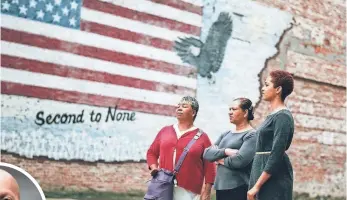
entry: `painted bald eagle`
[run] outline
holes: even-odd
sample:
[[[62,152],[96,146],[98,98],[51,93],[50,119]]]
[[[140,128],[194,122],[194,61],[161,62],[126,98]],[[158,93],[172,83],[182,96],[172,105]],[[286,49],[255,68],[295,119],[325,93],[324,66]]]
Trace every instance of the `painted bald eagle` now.
[[[193,37],[181,38],[175,42],[174,48],[178,55],[184,63],[187,63],[197,67],[198,74],[202,77],[207,77],[209,80],[209,82],[215,83],[215,78],[213,74],[217,72],[220,68],[223,61],[224,56],[227,42],[231,36],[232,30],[232,20],[228,13],[222,12],[218,17],[217,21],[214,22],[210,29],[205,43]],[[197,47],[200,51],[198,55],[194,55],[193,49]]]

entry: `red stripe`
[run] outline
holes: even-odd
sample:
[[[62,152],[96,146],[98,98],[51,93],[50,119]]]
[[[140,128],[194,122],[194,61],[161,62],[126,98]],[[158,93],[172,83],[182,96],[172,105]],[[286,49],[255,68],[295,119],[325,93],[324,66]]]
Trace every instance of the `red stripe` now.
[[[166,40],[148,36],[141,34],[118,28],[100,24],[92,22],[90,22],[82,20],[81,23],[81,30],[88,32],[97,33],[97,34],[128,41],[150,46],[167,50],[173,50],[173,42]]]
[[[51,100],[71,103],[78,104],[84,104],[94,106],[108,107],[112,107],[117,105],[119,109],[155,114],[169,116],[175,116],[175,106],[162,105],[158,104],[149,103],[125,99],[108,97],[99,95],[88,94],[84,93],[68,91],[61,90],[27,85],[1,81],[1,94],[15,95],[45,99]]]
[[[118,52],[98,48],[64,41],[34,34],[7,29],[2,27],[1,30],[1,40],[29,45],[48,49],[62,51],[88,57],[95,58],[107,61],[128,65],[141,68],[150,69],[163,72],[179,75],[185,76],[189,77],[196,76],[196,69],[192,67],[181,66],[161,61],[158,61],[150,59]]]
[[[121,85],[123,86],[136,88],[155,91],[172,93],[174,94],[191,95],[195,96],[195,91],[192,89],[184,87],[162,83],[134,78],[111,74],[105,72],[101,72],[59,65],[51,63],[47,63],[34,60],[32,60],[5,55],[1,55],[2,67],[10,68],[28,71],[65,77],[98,82],[109,84]]]
[[[179,0],[150,0],[150,1],[161,4],[176,8],[181,10],[190,12],[195,13],[201,15],[202,15],[202,7],[189,3]]]
[[[106,13],[134,20],[164,28],[172,30],[175,30],[189,34],[200,36],[201,28],[196,26],[187,24],[173,20],[153,15],[126,8],[112,4],[113,3],[102,2],[94,0],[83,0],[83,6],[90,9],[95,10]]]

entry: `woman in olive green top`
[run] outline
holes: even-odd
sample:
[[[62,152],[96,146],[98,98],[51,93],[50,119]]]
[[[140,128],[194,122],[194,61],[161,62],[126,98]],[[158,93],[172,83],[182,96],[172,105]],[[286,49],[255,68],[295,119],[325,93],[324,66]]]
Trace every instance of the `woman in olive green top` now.
[[[285,151],[289,148],[292,141],[294,130],[294,121],[290,111],[285,106],[284,101],[288,95],[292,94],[294,83],[293,78],[291,74],[285,71],[279,70],[271,72],[269,77],[266,79],[264,87],[262,89],[263,99],[270,102],[271,110],[271,114],[267,116],[265,120],[257,129],[257,137],[256,154],[253,161],[249,185],[249,190],[247,194],[249,200],[292,200],[293,186],[293,171],[291,163],[288,156]]]

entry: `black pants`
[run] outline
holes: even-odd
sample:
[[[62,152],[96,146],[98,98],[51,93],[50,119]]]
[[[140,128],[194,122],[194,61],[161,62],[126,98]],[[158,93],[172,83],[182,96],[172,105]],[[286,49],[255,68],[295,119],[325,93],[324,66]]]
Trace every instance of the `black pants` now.
[[[216,200],[247,200],[248,185],[244,185],[233,189],[225,190],[216,190]]]

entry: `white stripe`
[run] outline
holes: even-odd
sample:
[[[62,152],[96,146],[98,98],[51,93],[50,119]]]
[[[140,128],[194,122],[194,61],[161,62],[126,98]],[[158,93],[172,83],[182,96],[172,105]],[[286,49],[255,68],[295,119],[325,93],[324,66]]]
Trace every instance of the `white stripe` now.
[[[175,40],[179,37],[194,37],[200,39],[196,36],[185,33],[156,26],[144,23],[140,21],[133,20],[121,17],[106,13],[89,9],[87,8],[82,8],[81,14],[81,18],[84,20],[101,24],[122,29],[127,30],[138,33],[154,37],[171,41]]]
[[[96,113],[105,113],[100,123],[90,122],[89,118],[85,120],[84,124],[88,124],[88,128],[98,129],[109,133],[109,135],[114,135],[129,138],[136,137],[140,142],[143,139],[147,139],[152,140],[162,127],[176,122],[176,118],[171,116],[165,116],[156,114],[144,113],[136,111],[136,120],[131,123],[127,123],[115,122],[116,123],[105,122],[107,108],[82,104],[67,103],[58,101],[29,97],[2,94],[1,103],[5,105],[1,110],[2,112],[2,121],[9,117],[15,120],[27,119],[31,120],[36,117],[37,112],[42,111],[46,114],[81,113],[82,110],[85,110],[84,114],[89,114],[92,110]],[[14,127],[19,131],[23,131],[21,128],[35,127],[37,131],[37,126],[33,123],[30,122],[30,126]],[[73,131],[76,127],[65,124],[62,128],[66,130]],[[117,109],[118,113],[127,110]],[[54,131],[54,127],[50,127],[48,128]],[[102,135],[100,132],[96,131],[97,134]],[[142,138],[137,137],[142,136]]]
[[[150,81],[162,82],[163,83],[181,86],[193,89],[196,89],[197,85],[197,80],[195,79],[167,73],[135,67],[96,59],[63,52],[59,51],[50,50],[14,43],[5,41],[1,41],[1,47],[2,45],[1,53],[6,55],[10,55],[38,61],[47,62],[65,66],[91,70],[95,71],[106,72],[111,74],[115,74],[130,77],[137,78]]]
[[[154,60],[163,61],[174,64],[188,66],[182,62],[180,58],[173,51],[169,51],[135,43],[104,36],[92,33],[84,32],[77,30],[58,26],[45,23],[38,22],[8,15],[1,15],[1,26],[7,28],[30,33],[35,34],[70,42],[77,43],[90,46],[108,50],[120,52],[137,56],[145,57]]]
[[[22,119],[26,117],[28,118],[35,117],[38,111],[43,110],[47,113],[62,113],[66,112],[71,113],[81,113],[82,110],[85,110],[85,113],[89,113],[94,110],[96,112],[104,112],[108,110],[103,107],[80,104],[71,104],[52,100],[42,99],[31,97],[27,97],[10,95],[2,94],[1,102],[6,105],[2,109],[2,113],[1,117],[15,117]],[[136,112],[136,125],[143,125],[143,128],[149,125],[149,127],[157,123],[160,123],[160,121],[165,121],[175,119],[174,117],[168,116],[160,116],[156,114]],[[91,124],[100,129],[100,124],[91,123],[87,123],[91,121],[86,121],[86,123]],[[116,125],[114,124],[106,123],[102,126],[111,126]],[[150,118],[154,117],[156,120],[148,120],[148,116]],[[133,123],[129,123],[129,128],[135,124]],[[153,132],[149,132],[146,134],[153,134],[157,132],[157,131]],[[157,129],[161,127],[155,125],[154,128]],[[126,122],[120,125],[125,126]],[[162,126],[170,124],[171,123],[166,123]],[[118,109],[120,111],[124,111],[126,110]],[[140,121],[139,118],[140,116],[142,116]],[[99,122],[104,122],[103,120]],[[116,124],[118,126],[121,124]]]
[[[1,150],[6,150],[9,152],[15,152],[23,156],[31,157],[34,156],[47,156],[54,159],[80,159],[88,161],[94,161],[97,159],[108,161],[121,161],[146,159],[145,153],[159,131],[163,127],[174,123],[177,121],[175,117],[144,113],[135,111],[135,121],[110,121],[106,122],[107,113],[108,109],[103,107],[84,105],[28,97],[24,97],[12,95],[2,95],[1,103],[5,105],[1,110],[3,114],[1,118],[2,130],[1,128],[2,140]],[[84,122],[79,124],[55,124],[39,126],[34,123],[38,112],[43,111],[45,120],[48,115],[63,114],[79,114],[84,110],[83,118]],[[95,123],[90,121],[90,112],[103,114],[99,123]],[[117,109],[117,113],[123,113],[124,110]],[[44,148],[47,144],[51,148]],[[105,153],[106,152],[112,152],[112,155]],[[60,148],[56,148],[58,144]],[[91,144],[94,148],[90,148]],[[5,139],[8,142],[4,143]]]
[[[82,104],[73,104],[51,100],[28,97],[9,95],[2,94],[1,103],[7,105],[2,108],[2,117],[16,117],[16,119],[30,119],[35,118],[36,114],[41,110],[43,110],[45,114],[60,113],[80,113],[83,109],[85,114],[89,113],[92,111],[102,113],[106,113],[107,108]],[[148,113],[136,112],[136,120],[132,123],[115,123],[105,122],[106,114],[103,114],[103,119],[98,123],[94,123],[89,120],[85,120],[85,124],[88,124],[89,127],[102,129],[103,131],[108,130],[111,135],[116,133],[131,137],[134,135],[128,133],[132,132],[147,138],[149,137],[154,138],[160,129],[162,127],[176,122],[175,117]],[[127,110],[117,109],[118,113]],[[115,126],[118,127],[116,131],[114,130]],[[71,130],[75,128],[70,126]],[[62,126],[68,126],[67,124]]]
[[[62,77],[51,75],[30,72],[18,70],[16,69],[2,68],[2,80],[5,81],[48,88],[59,89],[67,91],[75,91],[83,93],[119,98],[135,100],[136,101],[141,101],[150,103],[154,103],[168,105],[177,105],[177,102],[181,99],[181,95],[171,94],[162,92],[158,92],[145,90],[127,87],[95,82]]]
[[[195,13],[193,13],[174,8],[166,5],[160,4],[146,0],[101,0],[99,1],[107,2],[123,7],[124,7],[141,12],[150,14],[165,18],[170,19],[181,22],[199,27],[201,27],[202,21],[202,16]]]

